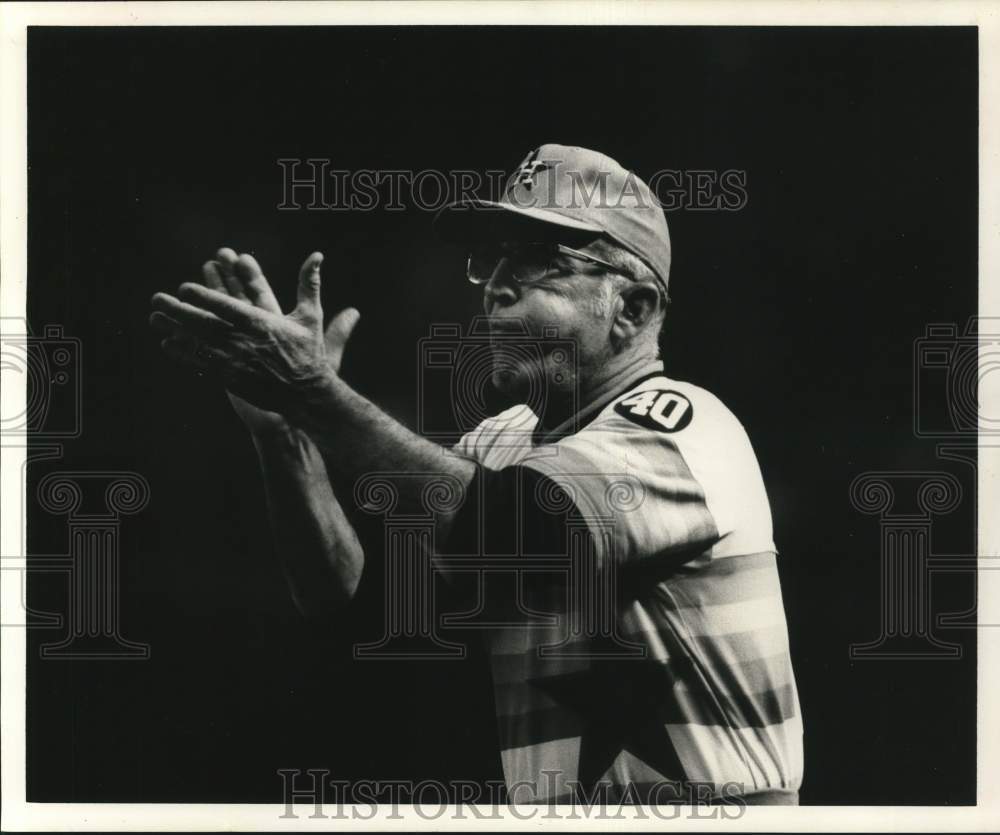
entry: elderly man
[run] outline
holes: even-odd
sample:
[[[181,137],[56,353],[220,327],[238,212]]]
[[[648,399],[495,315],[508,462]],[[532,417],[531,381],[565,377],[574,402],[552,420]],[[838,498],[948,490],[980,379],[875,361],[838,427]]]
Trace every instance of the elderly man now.
[[[492,566],[495,554],[520,554],[531,568],[487,603],[493,628],[486,632],[492,664],[503,768],[512,800],[566,802],[582,795],[607,801],[663,803],[699,799],[795,804],[802,773],[801,722],[776,565],[769,506],[754,452],[740,423],[719,400],[699,387],[665,377],[657,343],[667,301],[670,246],[665,216],[645,183],[606,156],[586,149],[548,144],[530,154],[511,176],[500,201],[467,200],[446,209],[435,221],[442,237],[469,244],[468,279],[482,287],[484,308],[496,336],[495,385],[516,399],[541,380],[545,393],[533,410],[523,403],[487,420],[448,451],[408,431],[343,382],[338,372],[345,345],[359,314],[345,309],[323,331],[319,252],[308,257],[300,270],[297,307],[285,316],[254,258],[223,249],[203,267],[204,283],[183,283],[177,296],[156,294],[151,319],[169,356],[218,376],[254,439],[264,477],[271,523],[296,604],[306,614],[324,614],[352,599],[367,561],[382,558],[378,543],[358,540],[353,485],[371,472],[411,473],[398,484],[400,512],[421,507],[421,492],[442,475],[479,498],[443,508],[436,518],[433,557],[447,575],[454,554]],[[504,352],[504,325],[514,322],[523,338],[537,340],[537,352]],[[571,568],[545,571],[535,557],[570,553]],[[561,344],[575,345],[575,364],[546,347],[553,326]]]

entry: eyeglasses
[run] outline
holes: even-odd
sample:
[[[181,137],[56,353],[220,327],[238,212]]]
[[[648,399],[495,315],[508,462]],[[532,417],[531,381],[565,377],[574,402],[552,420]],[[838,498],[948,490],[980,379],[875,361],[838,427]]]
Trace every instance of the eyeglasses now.
[[[560,255],[599,266],[607,270],[634,280],[631,274],[609,263],[581,251],[559,244],[532,243],[520,245],[495,245],[474,250],[469,256],[466,270],[468,279],[472,284],[483,285],[490,281],[502,259],[508,259],[509,276],[518,284],[525,285],[535,283],[559,268],[554,260]]]

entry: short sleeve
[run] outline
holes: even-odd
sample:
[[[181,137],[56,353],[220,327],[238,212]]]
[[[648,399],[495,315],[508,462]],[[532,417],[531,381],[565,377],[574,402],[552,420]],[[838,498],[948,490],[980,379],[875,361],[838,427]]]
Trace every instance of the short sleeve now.
[[[773,550],[770,511],[757,462],[742,426],[723,404],[707,392],[685,384],[684,389],[652,389],[630,394],[608,407],[591,425],[555,444],[555,454],[525,456],[521,464],[549,478],[571,495],[580,513],[598,525],[614,520],[615,558],[627,562],[661,556],[683,559],[709,552],[711,556]]]

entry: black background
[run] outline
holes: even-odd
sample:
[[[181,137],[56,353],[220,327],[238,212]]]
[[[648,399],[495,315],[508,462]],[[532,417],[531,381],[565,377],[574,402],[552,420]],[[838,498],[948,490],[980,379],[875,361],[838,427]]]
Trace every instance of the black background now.
[[[281,801],[278,768],[328,768],[338,778],[500,778],[488,675],[480,662],[350,662],[347,638],[310,630],[294,612],[271,554],[252,446],[219,390],[164,361],[146,323],[149,296],[191,278],[220,244],[255,253],[284,301],[292,299],[298,264],[313,249],[325,251],[324,300],[328,312],[352,303],[364,315],[344,361],[346,378],[408,425],[416,425],[417,342],[434,322],[466,322],[479,308],[479,295],[462,278],[462,254],[434,241],[427,212],[281,212],[281,157],[320,157],[343,169],[511,169],[531,147],[550,141],[598,148],[645,177],[660,169],[746,170],[748,203],[740,212],[670,212],[674,257],[667,371],[719,394],[749,429],[771,496],[785,599],[805,724],[804,803],[972,803],[975,798],[975,641],[969,630],[947,633],[965,649],[958,661],[850,661],[847,647],[879,636],[879,521],[851,508],[847,486],[864,470],[948,470],[973,481],[913,433],[913,344],[930,322],[963,322],[977,310],[977,49],[975,29],[494,28],[32,29],[29,35],[29,321],[36,332],[53,323],[81,341],[83,435],[66,443],[63,459],[33,467],[28,486],[54,470],[129,470],[149,479],[152,503],[121,526],[123,634],[152,647],[149,661],[65,662],[39,659],[36,647],[59,633],[31,632],[28,704],[28,799],[42,801]],[[934,550],[960,554],[974,547],[971,497],[935,529]],[[34,554],[66,551],[66,522],[31,503],[28,544]],[[956,576],[935,586],[937,612],[971,604],[972,584]],[[31,581],[36,603],[58,599],[59,580],[41,575]]]

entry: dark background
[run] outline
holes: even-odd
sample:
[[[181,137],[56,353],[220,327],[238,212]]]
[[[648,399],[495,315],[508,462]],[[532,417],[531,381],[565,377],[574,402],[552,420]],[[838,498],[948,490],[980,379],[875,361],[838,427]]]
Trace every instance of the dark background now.
[[[327,768],[338,778],[499,778],[489,679],[480,657],[464,662],[351,662],[346,634],[312,630],[296,616],[271,553],[252,446],[219,390],[164,361],[146,323],[149,296],[191,278],[220,244],[255,253],[284,300],[291,299],[299,263],[314,248],[325,251],[324,300],[328,312],[352,303],[364,314],[344,362],[346,378],[404,422],[415,426],[417,343],[433,322],[465,322],[480,309],[478,292],[463,282],[461,253],[433,241],[428,212],[281,212],[281,157],[325,157],[335,169],[511,169],[530,148],[549,141],[599,148],[645,177],[660,169],[746,170],[748,205],[739,212],[670,212],[674,257],[667,371],[716,392],[744,422],[755,445],[772,501],[782,579],[805,724],[804,803],[972,803],[975,799],[975,641],[969,630],[946,634],[965,649],[958,661],[850,661],[848,646],[879,637],[879,522],[852,509],[847,488],[858,473],[878,469],[948,470],[974,482],[913,434],[913,342],[930,322],[963,322],[977,310],[977,46],[975,29],[492,28],[32,29],[29,35],[29,320],[36,333],[53,323],[81,341],[83,434],[66,443],[63,458],[32,467],[28,487],[53,470],[135,470],[151,483],[150,507],[121,523],[122,627],[126,638],[151,644],[150,661],[41,661],[36,648],[60,633],[32,630],[28,698],[28,799],[38,801],[281,801],[278,768]],[[962,554],[974,547],[971,497],[935,529],[934,550]],[[29,551],[64,553],[66,521],[30,503]],[[935,586],[936,611],[961,609],[973,602],[972,584],[958,575]],[[40,574],[30,582],[34,603],[58,607],[60,580]]]

